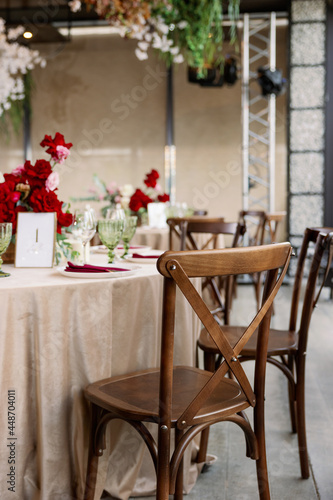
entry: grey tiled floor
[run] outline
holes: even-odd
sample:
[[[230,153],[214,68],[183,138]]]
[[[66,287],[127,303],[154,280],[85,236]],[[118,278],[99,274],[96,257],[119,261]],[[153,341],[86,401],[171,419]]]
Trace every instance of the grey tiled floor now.
[[[266,432],[268,465],[272,500],[291,500],[295,498],[305,500],[333,500],[333,301],[329,301],[329,289],[324,289],[317,308],[313,314],[307,359],[306,398],[307,433],[312,476],[307,480],[301,479],[298,456],[297,438],[290,430],[286,382],[284,376],[270,364],[267,369],[266,410]],[[255,466],[255,462],[245,456],[245,446],[243,434],[236,426],[228,423],[221,423],[212,427],[210,437],[208,453],[218,456],[216,462],[200,475],[193,489],[185,498],[192,500],[258,500]],[[238,297],[234,304],[232,323],[245,322],[250,311],[255,306],[253,298],[254,294],[251,285],[238,286]],[[276,313],[272,320],[274,327],[286,328],[288,323],[291,287],[283,285],[276,300]],[[148,500],[153,497],[146,497],[141,500]]]

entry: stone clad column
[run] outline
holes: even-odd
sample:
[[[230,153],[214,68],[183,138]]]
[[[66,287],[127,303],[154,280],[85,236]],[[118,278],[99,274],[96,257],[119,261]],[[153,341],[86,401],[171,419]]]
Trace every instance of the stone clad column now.
[[[325,125],[326,39],[326,4],[324,0],[292,0],[291,4],[290,25],[290,93],[289,116],[289,234],[291,243],[296,247],[300,246],[305,226],[322,226],[324,219]]]

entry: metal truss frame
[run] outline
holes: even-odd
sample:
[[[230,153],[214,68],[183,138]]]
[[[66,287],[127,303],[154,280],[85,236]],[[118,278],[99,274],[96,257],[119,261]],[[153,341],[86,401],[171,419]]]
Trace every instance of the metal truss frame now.
[[[260,14],[260,18],[244,13],[243,42],[242,98],[243,149],[243,210],[257,210],[274,211],[275,207],[275,141],[276,95],[263,96],[257,81],[259,67],[269,68],[273,72],[276,68],[276,14],[273,12],[269,14]]]

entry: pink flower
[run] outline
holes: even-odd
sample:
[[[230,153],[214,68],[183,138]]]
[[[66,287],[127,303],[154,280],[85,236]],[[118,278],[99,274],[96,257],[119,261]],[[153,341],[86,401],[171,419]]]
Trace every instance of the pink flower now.
[[[20,199],[21,195],[21,193],[17,191],[15,191],[11,193],[10,197],[11,201],[15,203]]]
[[[25,168],[23,163],[22,165],[18,165],[17,167],[12,170],[12,174],[15,175],[19,175],[17,176],[21,175],[21,174],[24,170]]]
[[[120,203],[121,201],[121,196],[117,195],[115,198],[115,203]]]
[[[115,193],[117,187],[117,183],[113,181],[106,187],[108,193],[111,195]]]
[[[45,182],[45,186],[47,191],[53,191],[58,187],[59,183],[59,176],[58,172],[52,172],[48,177]]]
[[[63,164],[65,159],[69,156],[70,152],[68,148],[64,146],[60,145],[59,145],[57,146],[56,147],[56,154],[57,158],[53,158],[60,164]]]

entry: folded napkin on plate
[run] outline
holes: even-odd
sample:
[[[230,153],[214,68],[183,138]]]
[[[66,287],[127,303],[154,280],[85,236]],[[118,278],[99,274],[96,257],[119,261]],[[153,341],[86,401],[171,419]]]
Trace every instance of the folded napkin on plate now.
[[[160,254],[156,255],[147,255],[143,254],[133,253],[132,256],[134,258],[143,258],[158,259],[160,256]]]
[[[120,268],[114,267],[104,267],[91,265],[87,264],[81,265],[77,265],[70,262],[68,262],[65,271],[70,272],[80,272],[93,273],[114,272],[125,271],[129,271],[129,269]]]

